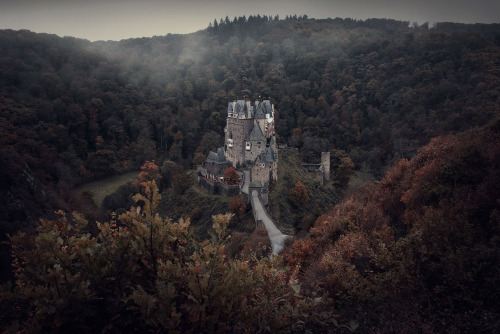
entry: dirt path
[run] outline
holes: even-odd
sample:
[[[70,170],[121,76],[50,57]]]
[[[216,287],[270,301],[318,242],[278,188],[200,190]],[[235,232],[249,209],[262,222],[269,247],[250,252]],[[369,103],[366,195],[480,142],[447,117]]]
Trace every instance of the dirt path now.
[[[121,186],[132,180],[136,179],[140,172],[131,172],[125,174],[114,176],[100,180],[87,183],[78,187],[73,190],[73,193],[79,196],[82,192],[87,191],[92,192],[94,201],[98,207],[101,207],[103,201],[106,196],[114,192]]]

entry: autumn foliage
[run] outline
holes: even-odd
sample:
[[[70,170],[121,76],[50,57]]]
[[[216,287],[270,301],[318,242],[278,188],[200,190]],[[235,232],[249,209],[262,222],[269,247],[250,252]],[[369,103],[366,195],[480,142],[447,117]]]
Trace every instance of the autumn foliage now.
[[[254,231],[248,238],[244,243],[243,248],[241,252],[241,256],[245,258],[255,258],[260,259],[270,255],[272,248],[268,234],[264,226],[258,226]]]
[[[335,297],[337,307],[357,313],[365,332],[497,332],[500,312],[498,308],[500,268],[499,225],[500,199],[500,120],[484,128],[436,138],[423,148],[413,160],[400,160],[378,184],[367,184],[350,197],[317,220],[307,239],[297,241],[285,254],[285,263],[301,267],[299,279],[309,291]]]
[[[296,206],[298,207],[307,204],[309,201],[309,197],[307,189],[302,182],[298,181],[295,185],[290,191],[289,196],[290,201]]]
[[[238,184],[240,177],[239,175],[234,168],[230,167],[224,171],[223,178],[226,183],[231,184]]]
[[[160,167],[156,164],[154,160],[150,161],[146,161],[141,167],[141,171],[139,175],[137,180],[133,181],[135,185],[141,185],[147,182],[160,179],[162,177],[160,173],[159,172]]]
[[[365,332],[500,332],[498,303],[499,243],[498,123],[464,133],[459,132],[489,123],[500,111],[499,25],[439,23],[408,26],[408,22],[385,19],[354,20],[341,18],[320,20],[292,16],[283,19],[252,15],[223,21],[193,35],[172,35],[115,42],[97,42],[20,30],[0,30],[0,240],[26,226],[37,226],[39,217],[49,217],[37,231],[12,237],[13,263],[17,280],[12,287],[2,288],[0,298],[0,326],[8,332],[128,332],[132,331],[171,332],[224,331],[227,325],[234,332],[293,331],[317,330],[320,321],[331,325],[329,313],[321,320],[311,302],[297,298],[272,265],[264,263],[259,268],[221,258],[213,241],[204,243],[194,240],[184,223],[145,218],[143,210],[128,213],[114,222],[101,224],[98,231],[89,231],[84,219],[54,214],[57,208],[87,210],[89,219],[97,217],[90,196],[71,202],[71,189],[86,182],[139,168],[146,161],[172,159],[163,166],[162,191],[172,187],[176,195],[186,194],[192,181],[184,169],[196,162],[222,141],[228,97],[247,96],[251,99],[261,93],[270,96],[284,120],[275,124],[278,139],[298,148],[305,158],[333,148],[347,154],[331,166],[334,185],[346,187],[353,172],[362,168],[382,181],[368,185],[318,219],[308,239],[298,241],[285,256],[306,291],[333,298],[335,305],[355,314],[361,321]],[[278,200],[281,225],[309,227],[309,219],[291,211],[319,211],[318,190],[306,184],[312,199],[305,205],[307,191],[289,182]],[[206,291],[207,273],[232,288],[222,294],[230,309],[215,306],[213,314],[205,310],[224,302]],[[6,281],[5,251],[0,246],[0,274]],[[152,165],[138,184],[155,179],[157,171]],[[204,57],[186,57],[185,47]],[[311,306],[307,317],[296,307]],[[152,228],[169,236],[158,240]],[[194,289],[204,288],[202,300]],[[417,148],[441,135],[421,150]]]
[[[231,213],[235,214],[237,217],[239,221],[240,219],[240,215],[244,213],[246,211],[247,207],[243,200],[242,200],[241,196],[235,196],[230,199],[228,203],[228,207]]]
[[[307,298],[300,294],[300,285],[289,283],[291,273],[266,258],[249,262],[225,257],[224,250],[229,237],[226,233],[231,214],[214,216],[210,240],[199,241],[195,239],[189,220],[172,221],[159,216],[155,211],[161,197],[154,181],[144,183],[144,193],[135,195],[133,200],[144,203],[144,207],[137,207],[106,223],[98,223],[99,233],[95,236],[90,235],[85,219],[76,213],[72,218],[59,211],[57,220],[43,220],[34,234],[17,233],[11,240],[15,281],[13,286],[5,286],[0,289],[0,322],[6,332],[178,332],[243,333],[266,332],[303,332],[307,329],[325,333],[339,327],[334,311],[320,298]]]

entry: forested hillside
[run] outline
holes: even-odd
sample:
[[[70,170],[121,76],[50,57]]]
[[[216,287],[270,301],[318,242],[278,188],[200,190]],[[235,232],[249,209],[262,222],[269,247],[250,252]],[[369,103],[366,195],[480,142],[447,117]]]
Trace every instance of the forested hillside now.
[[[228,19],[194,34],[91,43],[85,40],[21,31],[1,31],[0,36],[0,103],[2,159],[2,196],[11,200],[3,204],[2,221],[24,220],[34,208],[38,214],[48,207],[62,207],[72,186],[86,181],[138,168],[145,160],[168,158],[186,168],[190,167],[196,151],[204,154],[221,144],[227,101],[240,98],[256,99],[260,96],[270,97],[279,113],[277,125],[278,140],[300,148],[305,160],[313,160],[319,151],[343,150],[354,161],[355,167],[379,176],[395,159],[414,156],[417,148],[437,135],[485,124],[499,108],[499,25],[461,25],[443,24],[430,29],[426,25],[409,27],[407,23],[391,20],[373,20],[359,21],[347,19],[317,20],[300,17],[281,20],[258,17]],[[42,201],[37,200],[40,194],[47,197]],[[55,198],[63,199],[52,205]]]
[[[339,309],[360,316],[363,332],[497,332],[499,328],[500,224],[500,119],[483,128],[471,130],[457,134],[437,137],[419,151],[418,155],[411,160],[402,159],[389,170],[378,184],[367,184],[317,220],[308,237],[294,243],[285,256],[287,265],[297,268],[299,280],[306,286],[310,293],[333,297],[333,304]]]
[[[365,332],[498,332],[499,183],[500,25],[440,23],[432,27],[387,19],[312,19],[294,16],[282,20],[261,15],[214,21],[204,30],[191,34],[101,42],[24,31],[0,30],[0,199],[0,240],[26,226],[38,226],[38,230],[28,229],[13,239],[15,285],[1,289],[0,319],[7,320],[14,330],[59,328],[84,331],[125,330],[135,318],[135,331],[198,330],[208,321],[214,331],[249,330],[325,331],[338,323],[332,312],[341,312],[343,324],[355,319]],[[178,223],[157,216],[155,226],[166,238],[153,248],[153,225],[144,212],[128,211],[131,200],[121,195],[139,191],[139,187],[127,186],[104,201],[109,211],[120,209],[121,219],[96,225],[96,206],[89,197],[75,198],[71,191],[79,184],[138,169],[147,161],[163,176],[158,185],[164,196],[157,209],[175,219],[191,215],[194,222],[209,215],[198,206],[211,200],[190,186],[195,177],[190,169],[223,143],[227,103],[236,99],[270,99],[276,109],[277,143],[299,149],[282,163],[291,172],[269,193],[272,212],[288,230],[301,231],[299,238],[286,253],[283,268],[249,257],[245,260],[225,258],[225,230],[229,217],[217,218],[214,225],[218,235],[201,244],[182,218]],[[316,162],[322,151],[332,152],[332,182],[323,190],[313,181],[301,183],[300,161]],[[211,292],[200,280],[202,267],[215,275],[218,282],[232,282],[222,300],[195,295],[199,285]],[[358,191],[348,181],[353,172],[380,181],[362,186]],[[317,220],[308,237],[308,229],[321,210],[332,207],[344,191],[345,200]],[[88,208],[89,225],[81,216],[67,217],[60,210],[82,210]],[[2,280],[7,273],[6,244],[0,252]],[[305,206],[304,185],[315,192]],[[118,255],[103,260],[95,249]],[[48,292],[53,299],[31,306]],[[127,231],[152,238],[140,241]],[[86,323],[72,322],[80,313]],[[223,198],[212,209],[226,206]],[[224,308],[226,301],[241,308]],[[106,303],[104,313],[95,312]],[[137,221],[150,224],[148,230]]]

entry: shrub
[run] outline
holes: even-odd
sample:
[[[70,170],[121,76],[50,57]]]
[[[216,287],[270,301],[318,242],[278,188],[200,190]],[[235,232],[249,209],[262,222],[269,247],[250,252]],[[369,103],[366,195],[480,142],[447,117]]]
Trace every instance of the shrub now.
[[[302,332],[307,329],[326,332],[339,327],[335,316],[321,299],[309,299],[300,295],[300,286],[294,281],[290,284],[290,276],[279,264],[266,258],[252,262],[225,258],[224,251],[229,236],[225,233],[231,214],[213,216],[211,239],[199,242],[195,239],[188,220],[171,221],[154,213],[160,198],[156,182],[146,182],[144,194],[135,195],[134,200],[145,204],[120,215],[117,221],[98,223],[99,233],[95,238],[89,233],[85,219],[77,213],[70,219],[61,211],[57,220],[43,221],[33,235],[18,233],[11,241],[15,281],[13,286],[4,286],[0,291],[0,323],[5,324],[8,332],[198,332]]]

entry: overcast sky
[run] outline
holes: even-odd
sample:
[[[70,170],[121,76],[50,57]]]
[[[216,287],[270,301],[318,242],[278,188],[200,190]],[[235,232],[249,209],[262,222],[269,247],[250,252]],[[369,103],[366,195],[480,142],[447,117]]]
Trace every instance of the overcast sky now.
[[[500,0],[244,0],[76,0],[0,0],[0,29],[27,29],[37,32],[53,33],[62,36],[72,36],[92,40],[117,40],[134,37],[148,37],[170,33],[190,33],[206,28],[211,21],[229,16],[231,20],[236,16],[248,15],[279,15],[281,19],[288,15],[307,15],[311,18],[346,17],[359,19],[374,18],[391,18],[421,23],[448,22],[479,23],[500,23]]]

